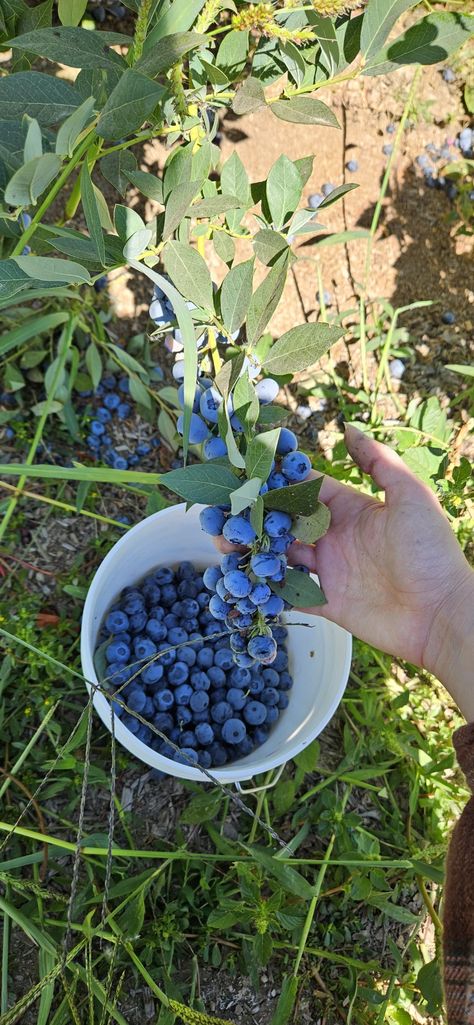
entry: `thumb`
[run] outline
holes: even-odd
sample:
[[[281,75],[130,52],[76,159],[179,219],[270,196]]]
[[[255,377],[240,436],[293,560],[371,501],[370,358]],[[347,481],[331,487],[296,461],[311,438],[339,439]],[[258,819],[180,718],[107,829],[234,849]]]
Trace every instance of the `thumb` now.
[[[388,499],[403,492],[406,497],[410,495],[414,497],[428,490],[407,467],[397,453],[387,446],[375,440],[348,423],[345,427],[344,440],[349,453],[361,470],[371,476],[376,485],[386,493]]]

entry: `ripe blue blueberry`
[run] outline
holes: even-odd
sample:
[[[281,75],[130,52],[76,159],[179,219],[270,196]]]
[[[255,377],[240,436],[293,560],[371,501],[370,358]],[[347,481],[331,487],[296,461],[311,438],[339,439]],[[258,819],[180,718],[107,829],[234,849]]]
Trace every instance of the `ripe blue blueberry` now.
[[[324,183],[322,186],[321,190],[323,194],[324,198],[328,196],[335,190],[336,186],[331,183]]]
[[[266,706],[259,701],[251,700],[247,704],[243,711],[243,716],[247,724],[253,726],[258,726],[264,723],[266,718],[267,710]]]
[[[198,755],[198,765],[204,769],[209,769],[212,764],[212,758],[209,750],[205,749],[201,749],[197,751]]]
[[[192,405],[193,412],[198,413],[199,411],[201,395],[202,395],[201,388],[198,386],[196,386],[193,402],[193,407]],[[178,400],[181,406],[184,407],[184,382],[178,390]]]
[[[174,751],[173,760],[176,762],[186,765],[196,765],[198,762],[198,755],[196,750],[192,748],[188,747],[184,747],[178,752]]]
[[[197,668],[192,671],[190,679],[192,686],[197,691],[203,690],[207,692],[210,688],[211,682],[207,672]],[[203,649],[204,651],[209,649]]]
[[[279,616],[283,611],[285,606],[282,598],[278,595],[273,594],[263,606],[261,606],[261,610],[264,615],[268,617]]]
[[[230,571],[224,575],[224,584],[228,592],[233,596],[239,598],[243,598],[247,597],[252,589],[252,584],[246,573],[239,569]]]
[[[254,697],[261,694],[264,689],[265,684],[263,679],[259,676],[252,677],[248,690],[250,694]]]
[[[324,197],[323,193],[318,193],[308,196],[308,206],[312,209],[317,209],[323,201]]]
[[[271,635],[257,635],[250,639],[247,648],[249,654],[257,661],[266,664],[270,664],[275,660],[277,652],[277,646],[275,641]]]
[[[153,686],[160,682],[163,676],[164,670],[162,665],[157,661],[155,661],[145,667],[141,672],[141,681],[147,686]]]
[[[258,398],[261,404],[264,405],[274,402],[279,392],[279,384],[273,378],[264,378],[256,384],[255,389]]]
[[[106,647],[106,658],[108,662],[116,662],[122,664],[128,662],[130,657],[130,647],[125,641],[114,641]]]
[[[277,471],[273,471],[269,476],[267,481],[269,490],[274,490],[286,487],[288,482],[281,472]]]
[[[110,612],[105,621],[106,630],[112,633],[119,633],[128,629],[129,625],[129,619],[127,614],[117,609],[116,611]]]
[[[145,628],[148,620],[147,614],[145,610],[141,610],[130,617],[130,626],[132,630],[136,633],[142,632]]]
[[[144,710],[146,703],[146,696],[143,690],[138,688],[131,690],[127,696],[127,706],[133,711],[140,713]]]
[[[198,743],[204,746],[210,745],[214,740],[214,731],[211,725],[206,722],[196,724],[195,731],[195,735]]]
[[[109,423],[112,419],[112,415],[110,411],[102,406],[97,409],[96,414],[97,419],[103,424]],[[96,432],[99,433],[104,433],[102,432]]]
[[[289,704],[289,699],[286,693],[282,693],[280,691],[279,697],[278,704],[277,706],[279,710],[283,710],[287,708]]]
[[[246,735],[246,729],[245,725],[241,720],[234,718],[230,718],[223,724],[222,733],[222,740],[231,745],[235,745],[241,743]]]
[[[145,631],[152,641],[157,642],[164,640],[167,634],[167,629],[163,622],[152,617],[148,619],[148,621],[145,627]]]
[[[213,536],[218,536],[222,534],[226,519],[224,514],[217,506],[207,506],[201,511],[199,516],[201,528],[207,533]]]
[[[211,707],[211,717],[217,724],[222,724],[231,717],[233,711],[232,707],[228,701],[224,700],[218,702]]]
[[[197,663],[200,669],[207,669],[212,666],[214,657],[212,649],[210,648],[203,648],[198,654],[197,659]]]
[[[175,712],[179,728],[183,729],[182,728],[192,722],[194,717],[192,712],[189,706],[183,705],[182,704],[176,707]]]
[[[221,687],[225,684],[226,676],[224,670],[218,666],[212,665],[207,671],[207,675],[213,688],[217,687]]]
[[[241,711],[245,706],[247,702],[247,698],[242,689],[236,688],[229,688],[227,692],[226,699],[233,709],[237,711]]]
[[[450,68],[445,68],[442,72],[442,76],[445,82],[449,83],[453,83],[456,78],[454,71]]]
[[[209,704],[209,697],[208,693],[204,690],[198,690],[193,693],[190,699],[190,706],[193,712],[203,712],[208,708]]]
[[[241,515],[237,515],[228,517],[224,525],[222,532],[224,536],[230,543],[248,546],[252,544],[256,537],[256,534],[250,522]]]
[[[176,661],[176,649],[169,647],[167,641],[163,641],[158,644],[158,649],[159,661],[166,669]]]
[[[352,159],[347,162],[346,167],[349,172],[353,173],[357,172],[359,166],[357,161],[353,159]]]
[[[121,720],[123,724],[128,730],[134,734],[138,733],[140,727],[140,723],[134,716],[130,714],[124,713]]]
[[[175,686],[185,683],[188,678],[189,668],[187,664],[181,661],[176,661],[169,670],[168,675],[168,682]]]
[[[233,569],[236,569],[240,567],[243,561],[244,557],[241,553],[232,552],[223,556],[221,563],[221,570],[224,574]]]
[[[275,573],[277,573],[280,567],[279,559],[274,555],[262,552],[253,555],[251,559],[251,566],[252,570],[257,577],[269,578],[273,577]]]
[[[92,420],[90,424],[90,431],[93,436],[99,437],[105,433],[105,427],[103,423],[99,420]]]
[[[280,429],[280,433],[276,449],[277,453],[281,455],[285,455],[296,450],[298,447],[298,441],[296,435],[289,429],[284,427]]]
[[[263,582],[259,582],[254,585],[249,596],[252,603],[256,606],[261,606],[270,598],[271,594],[270,586]]]
[[[173,727],[173,718],[169,713],[165,712],[158,712],[153,718],[153,722],[156,728],[167,735]],[[155,695],[153,699],[153,702],[155,706]]]
[[[184,683],[176,688],[174,695],[175,700],[177,705],[189,705],[191,697],[193,693],[192,687],[188,683]]]
[[[291,452],[282,459],[281,467],[282,472],[289,482],[296,483],[303,481],[307,476],[311,468],[311,464],[309,458],[305,453],[297,452]]]
[[[104,405],[107,409],[111,411],[117,409],[121,401],[119,395],[115,392],[110,391],[104,398]]]
[[[272,687],[265,687],[262,692],[260,698],[261,702],[267,706],[267,707],[277,705],[279,697],[279,694],[276,688]]]
[[[221,744],[217,742],[213,742],[209,747],[209,751],[212,760],[211,764],[217,767],[222,766],[227,762],[228,758],[227,753],[225,749]]]
[[[442,315],[442,322],[445,324],[450,325],[454,324],[456,319],[455,314],[451,311],[445,311]]]
[[[140,660],[151,659],[157,652],[157,648],[154,642],[149,638],[143,637],[139,637],[134,640],[134,651],[136,658]]]
[[[287,534],[290,529],[292,522],[291,516],[288,513],[275,510],[267,514],[264,519],[264,530],[270,537],[275,538]]]
[[[280,537],[272,539],[269,550],[272,553],[276,555],[285,553],[294,540],[294,536],[290,534],[285,534]]]
[[[215,591],[217,582],[221,578],[222,574],[220,568],[217,566],[211,566],[205,569],[203,580],[206,587],[211,591]]]
[[[175,626],[168,630],[168,643],[171,645],[179,645],[185,643],[188,639],[188,632],[181,627]]]
[[[389,143],[387,143],[382,146],[382,151],[385,156],[389,156],[392,154],[393,150],[393,144]]]
[[[128,418],[131,413],[131,407],[129,403],[121,402],[117,408],[117,414],[119,418],[123,420]]]
[[[209,604],[209,609],[213,617],[218,620],[224,620],[228,614],[231,608],[231,606],[216,594],[213,594],[210,599]]]
[[[255,612],[255,607],[249,596],[238,600],[236,603],[235,607],[241,614],[253,616]]]
[[[156,709],[163,712],[167,712],[174,704],[175,699],[172,691],[166,688],[156,692],[153,697],[153,701]]]
[[[276,722],[279,717],[279,710],[276,704],[272,706],[267,706],[267,712],[265,722],[266,725],[271,725]],[[262,696],[263,699],[263,693]]]
[[[162,586],[161,601],[162,605],[169,608],[173,605],[177,598],[177,592],[175,586],[172,584],[166,584]]]
[[[178,740],[178,745],[182,748],[197,748],[197,741],[194,730],[184,730],[181,734]]]
[[[218,411],[223,401],[222,397],[216,388],[212,387],[207,389],[201,394],[199,406],[202,417],[210,423],[217,424],[218,418]]]
[[[191,413],[191,418],[189,436],[189,442],[192,444],[200,444],[205,441],[209,434],[209,431],[207,426],[199,415],[195,412]],[[180,435],[184,435],[184,415],[182,414],[178,417],[177,424],[177,430]]]
[[[279,688],[280,692],[290,690],[293,686],[293,680],[290,674],[286,671],[282,671],[280,674],[280,679]]]
[[[224,457],[227,455],[227,447],[224,441],[219,437],[210,437],[205,441],[203,450],[204,456],[207,460],[211,460]]]

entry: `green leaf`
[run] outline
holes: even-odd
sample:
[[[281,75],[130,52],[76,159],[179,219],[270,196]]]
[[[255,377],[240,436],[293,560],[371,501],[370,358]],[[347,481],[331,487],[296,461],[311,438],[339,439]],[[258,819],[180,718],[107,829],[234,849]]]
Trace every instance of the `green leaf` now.
[[[233,209],[239,208],[240,204],[239,200],[235,196],[220,195],[202,199],[193,205],[190,211],[191,216],[199,218],[212,218]]]
[[[128,171],[124,171],[124,177],[136,187],[149,199],[163,205],[163,185],[161,180],[148,172],[137,170],[132,170]],[[127,151],[123,151],[125,154]]]
[[[365,57],[369,58],[381,48],[398,18],[408,9],[414,5],[414,0],[370,0],[364,12],[362,24],[360,48]]]
[[[267,405],[261,405],[258,418],[258,423],[264,425],[279,424],[288,417],[288,409],[284,407],[269,404]]]
[[[25,386],[25,378],[17,366],[13,363],[9,362],[6,367],[4,375],[4,381],[5,385],[9,391],[15,391],[19,390]]]
[[[238,515],[247,508],[253,506],[259,496],[259,491],[263,482],[261,478],[255,477],[245,482],[231,494],[231,511],[232,515]]]
[[[80,94],[68,83],[53,76],[31,71],[18,73],[0,78],[0,120],[20,121],[24,113],[37,119],[40,125],[46,126],[55,124],[72,113],[82,102]]]
[[[331,516],[329,508],[323,502],[318,502],[314,511],[310,516],[297,516],[292,525],[292,532],[298,540],[310,544],[315,542],[327,532],[330,524]]]
[[[305,157],[299,158],[294,161],[296,167],[297,167],[301,177],[303,187],[305,186],[311,176],[314,162],[314,155],[310,155]]]
[[[88,31],[81,28],[55,26],[54,28],[37,29],[33,32],[25,33],[9,41],[9,45],[21,50],[76,68],[119,67],[126,68],[125,60],[110,47],[114,44],[132,43],[132,38],[117,33]]]
[[[177,148],[171,153],[166,162],[164,169],[163,186],[164,198],[166,199],[172,189],[176,187],[180,182],[193,180],[198,177],[192,173],[193,157],[191,143]]]
[[[283,890],[296,896],[303,900],[310,900],[317,894],[316,887],[312,885],[298,872],[290,866],[283,864],[265,849],[255,846],[250,846],[243,844],[244,847],[258,864],[271,876],[277,880]]]
[[[147,35],[144,45],[144,54],[149,53],[157,44],[159,40],[173,33],[179,33],[187,31],[194,23],[206,0],[163,0],[160,6],[155,25]]]
[[[230,496],[239,484],[239,479],[226,467],[212,463],[204,464],[192,464],[183,469],[170,471],[162,475],[160,483],[190,503],[216,504],[229,504]]]
[[[235,253],[235,245],[233,239],[224,231],[214,231],[212,239],[215,251],[217,255],[222,261],[228,265],[232,263]]]
[[[145,224],[139,214],[132,208],[121,204],[117,204],[114,209],[114,223],[115,229],[120,238],[125,242],[136,232],[145,228]]]
[[[287,100],[277,100],[269,105],[272,112],[279,118],[288,122],[327,126],[336,128],[340,127],[336,117],[327,105],[320,101],[309,96],[301,95]]]
[[[269,581],[271,587],[275,594],[279,596],[289,603],[292,607],[301,608],[308,608],[315,607],[326,604],[326,599],[324,593],[315,581],[311,577],[304,573],[295,569],[287,569],[284,584],[279,584]]]
[[[263,87],[259,79],[249,76],[237,90],[232,104],[232,108],[235,114],[242,115],[252,113],[266,106],[266,101]]]
[[[192,201],[200,191],[200,182],[196,181],[182,181],[169,193],[166,203],[163,232],[163,240],[168,239],[181,222],[191,205]]]
[[[284,253],[270,270],[266,277],[254,293],[250,302],[246,322],[247,341],[251,345],[255,345],[263,333],[268,323],[276,309],[280,300],[286,280],[288,265],[288,254]]]
[[[214,791],[201,793],[195,796],[180,814],[180,821],[185,824],[200,824],[207,821],[213,821],[217,815],[223,799],[223,795],[217,787]]]
[[[449,364],[445,366],[445,370],[446,369],[466,377],[474,377],[474,367],[472,366],[460,364]]]
[[[8,915],[12,920],[25,934],[33,943],[56,958],[58,953],[56,946],[51,938],[44,930],[37,927],[32,920],[31,915],[26,915],[9,902],[5,897],[0,896],[0,909],[4,915]]]
[[[221,175],[221,186],[222,192],[234,196],[239,200],[242,207],[246,208],[252,203],[248,176],[243,164],[235,149],[232,154],[225,162],[222,168]]]
[[[323,199],[319,205],[318,210],[322,208],[326,208],[330,206],[344,195],[349,192],[359,187],[357,183],[349,183],[337,187],[327,196]]]
[[[148,409],[152,409],[152,401],[147,389],[141,380],[136,377],[131,377],[129,381],[130,394],[133,400],[142,406]]]
[[[266,197],[275,228],[279,231],[286,223],[295,210],[301,197],[302,190],[301,177],[297,168],[287,156],[281,155],[272,167],[267,178],[266,189]]]
[[[262,496],[258,495],[254,503],[251,508],[250,515],[250,522],[258,538],[261,537],[263,531],[263,527],[264,505]]]
[[[198,306],[210,311],[214,310],[212,283],[209,270],[204,260],[196,250],[181,242],[173,241],[166,246],[163,257],[165,268],[174,283],[185,298],[192,301]]]
[[[288,250],[288,245],[285,239],[276,231],[269,229],[261,229],[255,235],[253,239],[253,244],[256,256],[265,266],[272,266],[281,255]]]
[[[243,352],[240,352],[231,359],[225,362],[215,377],[215,384],[224,399],[227,399],[234,386],[240,377],[244,362],[245,357]]]
[[[227,456],[231,464],[238,469],[244,469],[245,465],[245,461],[237,445],[230,422],[230,418],[226,402],[223,402],[218,410],[218,427],[220,436],[224,440],[227,447]]]
[[[176,423],[172,418],[165,410],[161,410],[158,417],[158,430],[160,437],[165,440],[174,452],[177,448],[177,438]]]
[[[113,90],[106,103],[98,122],[97,131],[100,136],[109,139],[118,139],[135,131],[142,126],[159,102],[164,93],[164,88],[131,68],[126,70]],[[97,33],[98,37],[103,34]]]
[[[11,262],[16,264],[18,268],[30,278],[34,278],[40,281],[62,283],[72,283],[77,282],[90,284],[90,277],[88,271],[80,265],[71,261],[66,261],[55,258],[46,258],[29,255],[13,257]]]
[[[168,70],[190,51],[206,44],[208,37],[194,32],[178,32],[168,35],[157,41],[155,45],[144,53],[134,66],[136,70],[147,76],[153,78]]]
[[[131,259],[139,257],[147,248],[153,237],[153,231],[149,228],[143,228],[133,233],[127,240],[123,249],[123,255],[127,261]]]
[[[429,65],[443,61],[464,42],[468,39],[474,30],[474,17],[445,11],[428,15],[412,26],[404,33],[372,57],[362,73],[368,76],[387,74],[401,66],[409,64]]]
[[[24,160],[25,164],[42,156],[43,152],[42,135],[40,126],[36,119],[28,117],[30,116],[25,114],[24,120],[28,125],[24,146]]]
[[[91,342],[86,350],[85,359],[88,372],[92,382],[93,388],[95,390],[100,382],[102,374],[102,361],[98,350],[94,342]]]
[[[427,1014],[437,1016],[442,1013],[443,1007],[443,989],[439,962],[435,957],[433,960],[423,965],[420,969],[417,976],[416,983],[423,997],[428,1003]]]
[[[239,78],[245,67],[249,48],[249,31],[232,30],[225,34],[217,52],[216,61],[217,66],[220,67],[231,81],[235,81]]]
[[[344,333],[342,328],[322,323],[305,323],[292,328],[278,339],[272,347],[262,366],[267,373],[279,375],[292,374],[308,368],[320,359],[324,354]]]
[[[419,917],[412,912],[407,908],[395,904],[386,896],[379,896],[375,895],[368,899],[368,903],[372,906],[376,907],[384,913],[388,918],[406,925],[414,925],[418,923]]]
[[[277,444],[280,434],[280,427],[276,429],[259,434],[252,438],[248,445],[245,459],[246,473],[249,478],[258,477],[262,482],[266,481],[271,471]]]
[[[137,939],[140,935],[142,930],[145,914],[145,902],[143,889],[140,889],[139,893],[128,902],[125,909],[122,913],[116,920],[122,936],[126,939],[131,940]]]
[[[281,990],[277,1005],[271,1020],[270,1025],[287,1025],[292,1016],[296,1001],[299,983],[298,978],[293,975],[286,975],[283,981]]]
[[[71,156],[74,150],[78,137],[86,126],[92,121],[94,109],[94,97],[90,96],[66,119],[60,127],[56,136],[55,151],[57,154]]]
[[[266,509],[276,509],[287,512],[294,516],[311,516],[317,507],[319,494],[322,483],[323,477],[316,477],[297,484],[292,484],[285,488],[268,491],[264,496],[264,504]]]
[[[58,0],[58,15],[62,25],[69,26],[78,26],[86,10],[88,0]]]
[[[345,244],[346,242],[358,239],[367,239],[370,235],[369,229],[355,229],[351,231],[335,233],[323,238],[317,243],[319,247],[326,247],[334,245]]]
[[[235,332],[244,322],[252,295],[253,272],[254,260],[250,259],[235,266],[227,273],[222,284],[220,294],[220,304],[223,323],[229,333]]]
[[[125,196],[129,183],[129,176],[133,173],[137,173],[137,162],[135,156],[127,150],[122,150],[111,153],[103,157],[100,161],[100,170],[105,179],[119,192],[121,196]]]
[[[61,158],[55,154],[48,153],[34,159],[25,164],[12,176],[5,190],[5,202],[12,206],[26,206],[35,205],[39,197],[50,183],[57,175],[61,166]]]
[[[82,166],[80,177],[81,195],[82,205],[86,222],[91,238],[95,245],[100,263],[104,266],[106,262],[105,257],[105,246],[103,233],[99,214],[99,210],[90,175],[86,156]]]
[[[247,425],[254,425],[258,417],[260,405],[253,385],[246,371],[239,378],[235,385],[233,392],[233,402],[235,415]]]

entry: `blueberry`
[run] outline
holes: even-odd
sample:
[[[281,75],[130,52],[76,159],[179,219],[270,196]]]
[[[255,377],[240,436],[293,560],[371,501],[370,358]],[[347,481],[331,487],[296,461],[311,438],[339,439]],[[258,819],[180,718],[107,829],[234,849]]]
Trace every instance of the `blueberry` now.
[[[96,415],[97,419],[103,424],[109,423],[112,419],[112,414],[108,409],[102,406],[97,409]],[[98,433],[104,433],[102,432],[95,432]]]
[[[217,724],[223,724],[232,714],[233,709],[229,702],[225,700],[222,700],[213,705],[211,709],[211,717]]]
[[[188,683],[184,683],[176,688],[174,694],[175,700],[177,705],[189,705],[191,697],[193,693],[192,687]]]
[[[203,712],[208,708],[209,704],[209,697],[208,693],[204,690],[198,690],[193,693],[190,699],[190,706],[193,712]]]
[[[207,671],[207,675],[212,687],[221,687],[225,684],[226,676],[224,671],[221,667],[213,665]]]
[[[456,78],[454,71],[450,68],[445,68],[442,72],[442,76],[445,82],[449,83],[453,83]]]
[[[266,635],[256,635],[250,639],[247,648],[249,654],[260,663],[269,664],[276,660],[277,646],[272,636]]]
[[[287,550],[294,540],[294,536],[290,534],[285,534],[280,537],[276,538],[272,538],[269,550],[271,553],[277,555],[286,553]]]
[[[142,456],[149,454],[151,450],[151,444],[147,442],[142,442],[137,445],[135,450],[137,455]]]
[[[232,626],[240,630],[246,630],[252,626],[253,622],[253,615],[247,614],[242,614],[240,613],[234,617],[232,621]]]
[[[192,598],[188,597],[190,598],[186,598],[182,601],[181,612],[181,617],[186,621],[188,621],[199,616],[201,610],[198,602]]]
[[[115,391],[110,391],[104,398],[104,405],[108,410],[112,411],[117,409],[120,403],[120,397]],[[115,380],[114,383],[115,386]]]
[[[175,586],[171,584],[163,584],[161,594],[161,599],[162,605],[169,608],[177,599],[177,592]]]
[[[291,516],[287,513],[279,511],[272,511],[265,516],[264,521],[264,527],[265,531],[270,537],[275,538],[279,537],[287,533],[290,529],[292,522]]]
[[[283,475],[283,474],[277,471],[273,471],[268,478],[268,486],[270,490],[280,489],[286,487],[288,483],[287,479]]]
[[[236,746],[236,751],[239,757],[245,757],[251,753],[254,749],[255,745],[253,739],[247,735],[243,739],[241,743]]]
[[[157,652],[157,648],[154,642],[149,638],[143,637],[139,637],[134,640],[134,651],[136,658],[140,660],[151,659]]]
[[[272,628],[272,632],[275,639],[278,642],[285,640],[288,636],[288,632],[286,628],[280,625],[279,625]]]
[[[312,209],[317,209],[323,201],[324,197],[323,193],[318,193],[308,196],[308,206]]]
[[[287,708],[289,704],[289,699],[286,693],[281,693],[280,692],[277,706],[279,710],[282,710]]]
[[[197,654],[197,663],[200,669],[207,669],[212,666],[214,657],[213,652],[211,648],[204,648]]]
[[[265,604],[261,608],[261,612],[267,617],[279,616],[283,611],[285,606],[283,600],[280,596],[273,594]]]
[[[117,454],[116,453],[112,461],[112,468],[119,470],[124,470],[128,469],[128,461],[123,457]]]
[[[143,690],[138,688],[131,690],[127,697],[127,706],[133,711],[140,713],[144,710],[146,703],[146,696]]]
[[[235,607],[241,614],[253,616],[255,612],[255,606],[249,597],[245,597],[237,600]]]
[[[175,381],[180,382],[184,380],[184,375],[185,371],[184,364],[184,360],[177,360],[174,365],[172,369],[172,374]]]
[[[277,573],[280,567],[279,559],[274,555],[261,552],[254,554],[251,558],[251,568],[257,577],[273,577],[275,573]]]
[[[201,511],[199,516],[201,528],[207,533],[213,536],[218,536],[222,534],[226,519],[224,514],[217,506],[208,506]]]
[[[222,745],[217,742],[213,742],[209,747],[209,751],[212,760],[211,764],[217,767],[224,765],[228,759],[227,753],[225,749]]]
[[[236,718],[230,718],[223,724],[222,733],[222,738],[227,744],[234,745],[241,743],[246,735],[246,728],[244,723],[240,720]]]
[[[232,607],[217,594],[213,594],[210,599],[209,605],[209,609],[213,617],[218,620],[224,620],[228,614],[231,608]]]
[[[442,314],[442,321],[444,324],[451,325],[455,323],[456,318],[454,313],[450,311],[447,311]]]
[[[273,661],[273,667],[276,671],[280,673],[287,670],[288,664],[288,655],[283,649],[279,649]],[[281,680],[280,685],[281,687]]]
[[[248,668],[254,665],[255,661],[247,652],[238,652],[234,654],[233,660],[236,666],[243,668]]]
[[[130,624],[131,628],[135,633],[139,632],[140,633],[145,629],[147,622],[147,614],[145,610],[141,610],[130,617]]]
[[[193,720],[194,716],[189,706],[183,705],[179,705],[175,710],[178,725],[181,729],[185,726],[190,724]]]
[[[176,661],[169,670],[168,675],[168,682],[176,686],[184,684],[188,678],[189,668],[187,664],[181,661]]]
[[[276,450],[278,454],[283,455],[295,451],[298,447],[298,441],[295,434],[287,428],[281,428],[277,445]]]
[[[192,668],[196,663],[197,656],[196,652],[193,647],[185,646],[180,649],[179,656],[179,660],[185,663],[188,667]]]
[[[128,644],[124,642],[114,641],[106,647],[106,658],[108,662],[127,663],[130,657],[130,648]]]
[[[324,183],[322,186],[321,190],[323,194],[324,198],[328,196],[335,190],[336,186],[335,186],[331,183]]]
[[[263,582],[259,582],[254,585],[249,597],[252,603],[256,606],[261,606],[270,598],[271,594],[270,586]]]
[[[202,393],[201,389],[198,385],[195,389],[195,391],[192,408],[195,413],[199,412],[200,405],[200,401]],[[178,388],[178,401],[183,408],[185,403],[184,392],[184,383]]]
[[[163,666],[158,661],[154,661],[143,669],[140,674],[142,682],[147,686],[154,686],[162,679],[164,671]]]
[[[207,588],[211,591],[215,591],[217,582],[221,577],[222,574],[220,568],[216,566],[210,566],[205,570],[204,575],[204,583]]]
[[[197,748],[197,741],[194,730],[184,730],[181,734],[179,738],[178,743],[181,748]]]
[[[267,706],[267,712],[265,722],[266,725],[270,725],[277,721],[279,717],[279,708],[275,705],[273,706]],[[262,696],[263,699],[263,693]]]
[[[241,515],[236,515],[228,518],[224,524],[222,532],[226,540],[234,544],[245,545],[247,546],[252,544],[256,537],[256,534],[250,522]]]
[[[279,694],[276,688],[272,687],[265,687],[262,692],[260,700],[268,707],[273,706],[278,704]]]
[[[199,415],[193,412],[191,416],[189,435],[189,442],[192,444],[201,444],[209,435],[209,431],[207,426]],[[184,415],[182,414],[178,417],[177,424],[177,430],[180,435],[184,435]]]
[[[179,621],[178,616],[172,612],[165,614],[163,620],[163,624],[167,631],[172,628],[178,627]]]
[[[248,576],[241,570],[230,570],[224,577],[224,584],[228,592],[235,597],[239,598],[243,598],[247,597],[252,589],[252,585]]]
[[[465,127],[458,135],[460,148],[463,153],[469,151],[471,147],[473,140],[473,130],[469,127]]]
[[[254,726],[258,726],[264,723],[266,718],[267,710],[266,706],[259,701],[253,700],[248,702],[243,712],[244,718],[248,725]]]
[[[259,676],[253,677],[249,686],[249,693],[253,696],[259,695],[263,692],[265,684],[263,679]]]
[[[241,711],[245,706],[247,702],[246,696],[242,689],[236,688],[229,688],[227,692],[226,699],[233,709],[237,711]]]
[[[124,713],[121,720],[123,724],[128,730],[134,734],[138,733],[140,727],[140,723],[135,717],[130,714]]]
[[[210,688],[211,682],[207,673],[201,669],[194,669],[190,676],[191,683],[195,690],[204,691],[208,691]],[[209,649],[203,649],[204,652]]]
[[[272,403],[276,398],[279,392],[279,384],[273,378],[264,378],[256,384],[255,389],[258,398],[261,404],[263,405]]]
[[[120,402],[117,408],[117,414],[120,419],[126,419],[130,416],[131,412],[131,408],[130,403]]]
[[[212,762],[212,758],[209,750],[203,749],[198,751],[198,763],[202,768],[207,769],[211,768]]]
[[[167,629],[163,622],[152,617],[149,618],[145,627],[145,631],[152,641],[157,642],[164,640],[167,634]]]
[[[108,632],[113,633],[118,633],[128,629],[129,625],[129,619],[126,613],[119,610],[110,612],[105,621],[105,626]]]
[[[168,734],[173,727],[173,719],[172,715],[166,712],[159,712],[153,717],[153,722],[156,728],[162,732]],[[153,699],[153,702],[155,706],[155,695]]]
[[[207,460],[212,460],[218,458],[225,457],[227,454],[227,447],[224,441],[219,437],[210,437],[205,441],[203,450],[204,456]]]
[[[382,146],[382,151],[385,156],[389,156],[392,154],[393,150],[393,144],[389,143],[387,143]]]
[[[90,431],[93,436],[99,437],[105,433],[105,427],[103,423],[99,420],[92,420],[90,424]]]
[[[293,686],[293,680],[291,676],[287,671],[280,672],[280,681],[279,688],[280,692],[290,690]]]
[[[217,424],[218,418],[218,411],[223,401],[223,398],[215,387],[212,387],[202,392],[199,405],[201,414],[204,419],[213,424]]]
[[[181,627],[175,626],[168,630],[168,643],[171,645],[180,645],[185,643],[188,639],[188,632]]]
[[[198,756],[197,752],[193,748],[187,747],[183,747],[180,752],[174,752],[173,759],[175,761],[182,764],[189,765],[189,764],[196,765],[198,762]]]
[[[115,687],[120,687],[129,681],[131,674],[130,668],[118,662],[113,662],[108,665],[106,680]]]
[[[305,453],[297,452],[291,452],[282,459],[281,469],[284,476],[292,483],[302,482],[308,475],[311,468],[311,464],[309,459]]]
[[[221,563],[221,572],[224,574],[233,569],[237,569],[241,566],[243,558],[244,558],[242,554],[234,552],[232,552],[223,556]]]
[[[386,126],[386,130],[387,134],[394,134],[395,132],[395,124],[391,122]]]
[[[346,167],[349,172],[353,173],[357,172],[359,166],[357,161],[353,159],[351,159],[346,163]]]
[[[169,646],[166,640],[158,645],[158,651],[160,663],[167,668],[173,664],[176,660],[176,649],[168,647]]]

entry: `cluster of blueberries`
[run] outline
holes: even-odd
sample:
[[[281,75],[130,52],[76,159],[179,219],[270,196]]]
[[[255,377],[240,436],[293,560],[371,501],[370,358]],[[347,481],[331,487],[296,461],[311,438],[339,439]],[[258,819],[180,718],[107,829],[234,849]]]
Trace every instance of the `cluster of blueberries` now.
[[[89,424],[89,433],[86,438],[86,444],[96,458],[100,458],[111,468],[119,470],[125,470],[138,464],[141,458],[149,454],[153,447],[157,447],[162,443],[158,437],[153,437],[150,442],[138,442],[134,451],[126,457],[118,452],[113,446],[113,442],[108,430],[114,419],[121,421],[128,419],[132,412],[132,405],[129,399],[129,380],[127,376],[118,378],[112,374],[104,375],[93,395],[100,401]],[[82,397],[91,397],[92,392],[81,392]]]
[[[466,127],[459,132],[455,138],[447,138],[442,146],[438,147],[433,143],[428,143],[425,148],[425,152],[421,153],[415,158],[415,162],[422,172],[427,187],[439,189],[444,192],[449,199],[454,200],[458,194],[458,188],[449,177],[439,173],[438,164],[442,169],[444,164],[456,161],[459,154],[468,159],[474,159],[474,128]],[[474,189],[469,194],[469,198],[474,202]]]
[[[228,542],[246,548],[248,552],[225,554],[221,560],[220,571],[213,571],[212,578],[205,581],[215,591],[209,604],[209,610],[216,619],[223,622],[228,629],[237,633],[233,642],[234,657],[238,667],[249,668],[256,663],[271,665],[277,656],[277,639],[274,629],[278,617],[287,604],[278,593],[278,585],[284,582],[287,565],[287,552],[294,539],[291,516],[286,512],[274,510],[267,513],[264,519],[262,536],[258,538],[252,525],[248,509],[237,515],[230,515],[230,506],[208,506],[199,514],[202,529],[213,536],[223,535]],[[309,458],[298,450],[297,438],[288,428],[281,428],[277,449],[278,464],[275,460],[268,480],[260,487],[261,494],[303,481],[307,476],[311,466]]]
[[[209,567],[202,573],[186,560],[175,568],[161,568],[151,573],[137,585],[125,588],[106,616],[99,639],[99,645],[104,647],[107,664],[105,684],[113,692],[112,707],[126,728],[154,750],[177,762],[209,768],[222,765],[247,755],[267,740],[271,727],[289,703],[287,691],[293,686],[285,644],[286,630],[281,624],[274,627],[275,656],[271,668],[253,668],[236,664],[234,654],[241,644],[240,632],[217,626],[210,604],[215,598],[214,588],[221,574],[217,567]],[[163,736],[158,736],[146,723],[152,724]],[[127,712],[116,698],[127,705]]]

